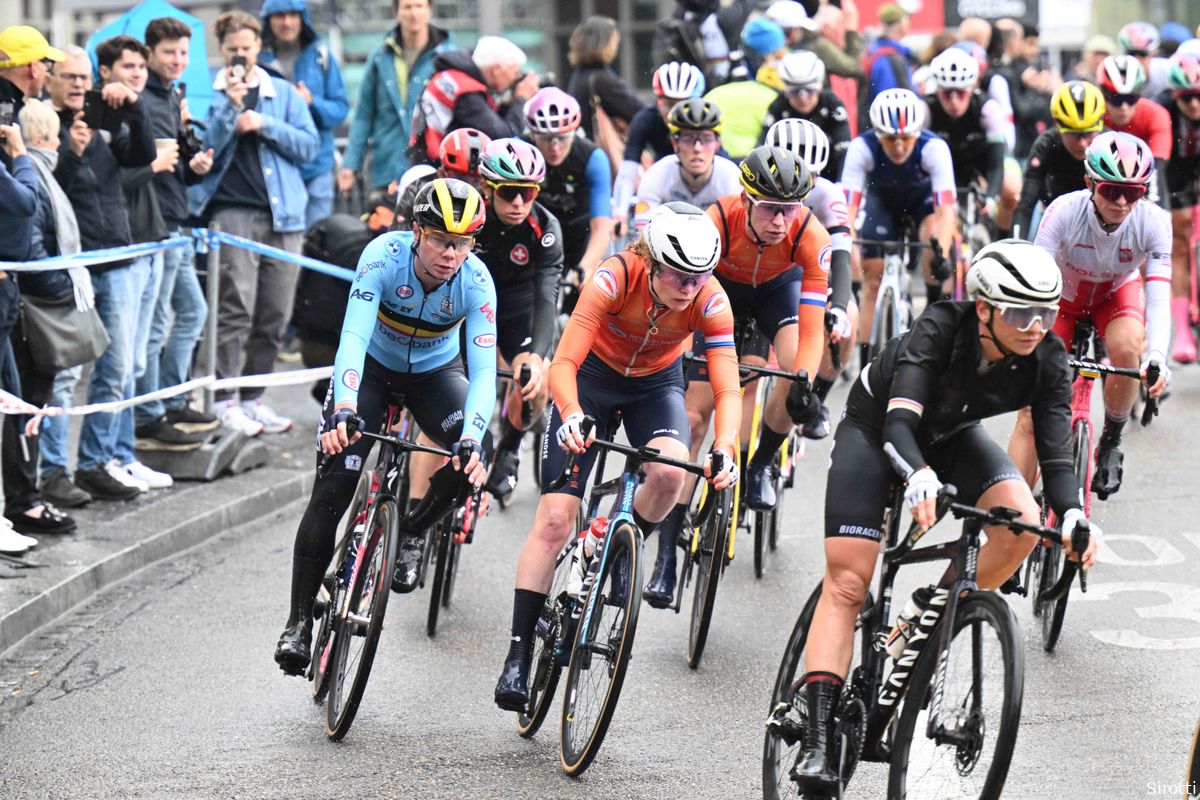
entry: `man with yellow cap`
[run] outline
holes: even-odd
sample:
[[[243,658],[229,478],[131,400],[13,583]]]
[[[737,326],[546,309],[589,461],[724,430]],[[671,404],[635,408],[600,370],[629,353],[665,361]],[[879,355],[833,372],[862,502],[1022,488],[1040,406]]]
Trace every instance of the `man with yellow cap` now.
[[[40,97],[48,80],[50,63],[65,61],[65,55],[61,50],[51,47],[45,37],[34,27],[19,25],[0,30],[0,103],[14,103],[13,115],[18,114],[26,99]]]

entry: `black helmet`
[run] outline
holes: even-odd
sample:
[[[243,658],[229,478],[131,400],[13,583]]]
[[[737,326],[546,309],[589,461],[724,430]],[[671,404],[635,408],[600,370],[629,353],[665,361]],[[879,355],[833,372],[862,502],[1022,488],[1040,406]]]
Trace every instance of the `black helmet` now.
[[[807,165],[798,157],[789,151],[764,145],[754,148],[741,163],[741,185],[752,200],[762,200],[780,202],[800,202],[808,195],[812,187],[812,178]]]
[[[449,178],[437,178],[421,187],[413,201],[412,218],[420,226],[459,235],[471,235],[484,225],[485,218],[485,205],[478,191],[471,185],[461,180]]]
[[[670,133],[675,134],[682,130],[710,130],[716,133],[720,133],[722,125],[722,113],[718,106],[710,101],[703,98],[689,98],[674,105],[669,113],[667,122]]]

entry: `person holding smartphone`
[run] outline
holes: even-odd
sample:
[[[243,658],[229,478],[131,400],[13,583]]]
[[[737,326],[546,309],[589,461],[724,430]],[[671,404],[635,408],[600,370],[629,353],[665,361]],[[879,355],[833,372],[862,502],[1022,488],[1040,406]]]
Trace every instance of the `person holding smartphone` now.
[[[260,20],[245,12],[233,11],[219,16],[214,27],[226,66],[217,73],[213,85],[215,94],[206,119],[205,145],[214,151],[213,168],[189,191],[190,211],[226,232],[297,254],[301,253],[308,196],[301,168],[318,154],[319,136],[307,103],[295,87],[282,78],[271,75],[256,63],[262,45]],[[216,372],[220,378],[271,372],[289,319],[299,271],[293,264],[233,247],[221,248],[221,283]],[[217,392],[218,414],[222,424],[251,436],[288,431],[293,423],[262,402],[263,388],[244,388],[239,392]]]

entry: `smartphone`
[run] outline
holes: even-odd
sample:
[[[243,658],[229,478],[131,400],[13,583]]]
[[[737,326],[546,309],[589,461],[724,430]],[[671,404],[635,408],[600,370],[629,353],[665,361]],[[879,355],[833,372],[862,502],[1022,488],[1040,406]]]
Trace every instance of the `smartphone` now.
[[[123,121],[123,111],[112,108],[104,99],[100,90],[90,90],[85,93],[84,100],[84,121],[87,126],[95,130],[104,130],[115,135],[119,130]]]
[[[237,55],[231,59],[229,69],[231,78],[235,78],[244,81],[248,70],[248,63],[245,56]]]
[[[0,126],[5,126],[12,125],[14,121],[15,111],[15,104],[8,101],[0,101]],[[0,133],[0,143],[4,143],[6,140],[5,134]]]

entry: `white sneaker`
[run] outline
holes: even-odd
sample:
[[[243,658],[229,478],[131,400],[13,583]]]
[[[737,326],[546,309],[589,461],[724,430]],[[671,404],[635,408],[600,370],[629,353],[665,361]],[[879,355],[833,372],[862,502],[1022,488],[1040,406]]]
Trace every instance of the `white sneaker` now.
[[[124,470],[135,479],[147,484],[149,488],[154,489],[167,488],[173,486],[173,478],[167,473],[156,471],[139,461],[134,461],[122,466]]]
[[[37,540],[23,535],[14,531],[10,525],[0,525],[0,553],[11,555],[21,555],[37,544]]]
[[[106,464],[104,468],[108,475],[112,478],[125,486],[138,489],[141,492],[148,492],[150,487],[148,483],[135,477],[127,471],[125,467],[113,460]]]
[[[260,400],[246,401],[241,404],[241,408],[249,418],[261,424],[264,433],[273,434],[286,432],[293,427],[293,421],[279,414]]]
[[[263,424],[250,417],[243,408],[235,401],[231,400],[217,406],[218,417],[222,425],[250,437],[258,436],[264,429]]]

